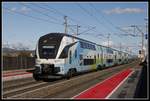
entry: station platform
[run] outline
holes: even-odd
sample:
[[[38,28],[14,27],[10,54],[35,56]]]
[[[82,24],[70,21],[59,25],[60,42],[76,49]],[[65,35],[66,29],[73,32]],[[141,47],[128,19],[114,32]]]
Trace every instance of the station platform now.
[[[111,77],[110,77],[102,82],[99,83],[89,88],[77,95],[72,98],[77,99],[117,99],[121,98],[126,99],[132,99],[139,98],[141,97],[137,96],[136,95],[140,93],[141,89],[140,85],[141,86],[146,86],[143,84],[145,84],[144,82],[139,84],[139,81],[140,83],[142,78],[143,80],[142,74],[143,76],[143,68],[145,69],[147,67],[141,67],[143,66],[137,65],[137,67],[135,68],[125,70],[120,72],[121,73],[116,74]],[[142,87],[143,89],[145,88],[143,87]]]
[[[127,78],[121,86],[119,86],[117,90],[113,92],[111,96],[110,95],[109,99],[118,98],[124,98],[133,99],[135,94],[138,83],[139,79],[140,81],[141,69],[143,68],[138,67],[140,68],[133,69],[133,73]]]
[[[30,69],[25,69],[15,70],[11,70],[3,71],[2,74],[2,81],[7,81],[19,79],[25,78],[32,77],[32,74],[33,68],[28,68]]]

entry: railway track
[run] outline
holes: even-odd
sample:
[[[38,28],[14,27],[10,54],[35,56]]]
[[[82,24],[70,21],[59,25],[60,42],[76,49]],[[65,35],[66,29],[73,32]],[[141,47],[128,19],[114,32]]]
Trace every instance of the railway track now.
[[[88,81],[95,79],[99,79],[103,80],[107,77],[116,73],[124,69],[124,68],[133,66],[138,63],[136,62],[132,63],[119,66],[114,67],[116,68],[112,68],[106,69],[101,71],[93,72],[86,74],[73,77],[69,80],[62,79],[60,80],[56,80],[52,82],[48,82],[38,81],[40,82],[35,81],[32,79],[25,80],[21,82],[17,81],[15,82],[14,80],[13,83],[10,85],[9,85],[11,82],[2,83],[4,84],[3,89],[3,94],[2,92],[3,98],[34,98],[53,97],[56,93],[64,91],[69,88],[79,86],[83,84],[88,83]],[[108,72],[109,70],[109,74]]]
[[[11,88],[9,89],[14,88],[15,88],[22,85],[33,82],[34,82],[36,81],[32,78],[24,78],[22,79],[15,80],[7,81],[3,81],[3,90]]]
[[[15,85],[16,84],[13,84],[9,86],[3,88],[3,97],[5,98],[13,96],[19,94],[26,92],[31,91],[35,89],[37,89],[41,87],[45,87],[49,85],[54,84],[54,83],[62,81],[63,80],[57,80],[49,82],[37,81],[36,81],[32,79],[31,81],[27,80],[24,81],[20,83]],[[28,82],[25,82],[26,81]]]

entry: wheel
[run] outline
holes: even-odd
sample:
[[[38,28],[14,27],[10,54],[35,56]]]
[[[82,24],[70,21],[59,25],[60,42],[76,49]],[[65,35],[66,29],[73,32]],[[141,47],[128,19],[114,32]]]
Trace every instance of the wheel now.
[[[35,70],[33,73],[33,78],[37,81],[41,80],[38,74],[35,73]]]
[[[76,69],[73,69],[73,76],[76,76],[77,74],[77,73]]]
[[[70,79],[72,76],[73,78],[73,76],[75,73],[76,72],[72,69],[70,69],[67,74],[67,77],[65,78]]]
[[[72,71],[70,69],[67,74],[67,79],[70,79],[72,76]]]
[[[97,70],[102,70],[102,66],[100,65],[99,64]]]
[[[108,67],[105,63],[102,68],[102,69],[106,69],[110,67],[109,66]]]

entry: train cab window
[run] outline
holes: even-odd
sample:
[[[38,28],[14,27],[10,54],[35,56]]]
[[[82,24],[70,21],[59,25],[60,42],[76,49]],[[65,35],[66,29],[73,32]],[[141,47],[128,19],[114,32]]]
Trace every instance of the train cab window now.
[[[78,43],[76,42],[71,44],[70,44],[64,47],[64,48],[59,57],[60,58],[67,58],[68,57],[68,53],[70,46],[71,48],[74,44]]]
[[[53,57],[54,57],[55,51],[55,47],[53,46],[54,47],[50,46],[43,46],[42,49],[43,56],[45,56],[45,58],[49,58],[50,56]]]
[[[60,45],[61,41],[63,37],[64,36],[56,33],[51,33],[40,37],[39,41],[38,42],[38,46],[39,58],[44,59],[44,58],[51,59],[55,59]]]
[[[69,47],[65,47],[62,52],[59,58],[67,58],[68,57],[68,53]]]

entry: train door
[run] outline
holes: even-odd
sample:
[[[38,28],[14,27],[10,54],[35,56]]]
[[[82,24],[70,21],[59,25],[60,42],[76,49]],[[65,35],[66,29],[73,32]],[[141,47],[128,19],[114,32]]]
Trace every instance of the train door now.
[[[80,64],[82,67],[83,63],[83,54],[80,54]]]
[[[101,46],[100,48],[100,55],[101,65],[103,65],[103,50]]]
[[[118,52],[114,51],[114,65],[117,65],[117,53]]]
[[[96,55],[94,55],[94,64],[96,64]]]

